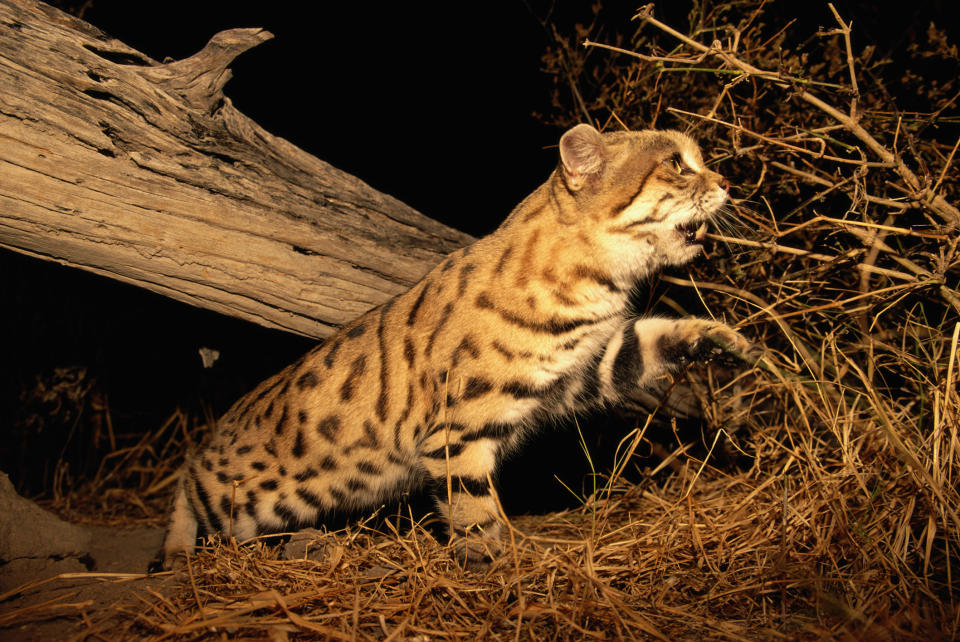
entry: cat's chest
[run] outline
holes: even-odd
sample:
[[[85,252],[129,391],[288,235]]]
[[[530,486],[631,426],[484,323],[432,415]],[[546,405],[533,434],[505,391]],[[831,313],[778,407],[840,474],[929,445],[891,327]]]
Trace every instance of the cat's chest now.
[[[561,378],[579,376],[599,355],[612,337],[618,330],[627,316],[621,311],[606,314],[602,321],[579,329],[553,341],[541,345],[541,358],[531,364],[528,376],[535,385],[547,385]]]
[[[476,403],[459,406],[461,418],[468,421],[482,414],[482,423],[492,422],[506,424],[522,423],[536,414],[551,415],[562,413],[565,409],[576,405],[576,399],[583,391],[583,381],[597,368],[605,347],[623,323],[624,314],[615,314],[597,323],[558,336],[527,344],[527,351],[516,351],[512,360],[501,367],[474,372],[468,367],[460,371],[455,381],[460,382],[460,396],[474,398],[470,391],[470,384],[488,376],[494,383],[484,389],[490,393],[476,396]],[[507,336],[501,338],[504,343],[510,342]]]

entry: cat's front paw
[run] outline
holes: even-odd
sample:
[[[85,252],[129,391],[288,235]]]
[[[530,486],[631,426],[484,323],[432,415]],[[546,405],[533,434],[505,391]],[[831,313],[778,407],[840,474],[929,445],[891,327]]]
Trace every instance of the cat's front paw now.
[[[486,571],[502,552],[502,543],[497,539],[471,534],[467,536],[458,536],[450,540],[451,549],[455,559],[462,568],[478,572]]]
[[[694,360],[701,362],[718,362],[724,365],[736,365],[741,362],[750,362],[755,347],[736,330],[724,324],[716,323],[704,329],[694,348]]]
[[[748,362],[752,361],[753,345],[737,331],[722,323],[700,319],[689,319],[680,322],[681,329],[677,336],[671,339],[665,338],[661,344],[661,351],[664,357],[681,366],[691,363],[705,363],[718,362],[724,365],[735,365],[740,362]]]
[[[162,550],[160,550],[148,564],[147,569],[148,574],[160,573],[167,571],[179,570],[186,565],[186,559],[187,553],[183,551],[173,553]]]

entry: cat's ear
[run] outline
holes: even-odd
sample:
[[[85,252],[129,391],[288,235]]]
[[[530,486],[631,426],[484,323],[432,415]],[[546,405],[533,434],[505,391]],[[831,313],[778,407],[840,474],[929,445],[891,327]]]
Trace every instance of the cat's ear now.
[[[589,178],[601,170],[604,160],[604,149],[602,137],[596,129],[587,124],[579,124],[564,133],[559,144],[561,163],[567,185],[572,190],[579,190]]]

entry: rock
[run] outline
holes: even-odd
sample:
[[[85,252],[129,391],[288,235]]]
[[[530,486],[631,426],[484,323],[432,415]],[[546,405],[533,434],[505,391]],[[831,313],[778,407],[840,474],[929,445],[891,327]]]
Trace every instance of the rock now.
[[[0,472],[0,563],[26,558],[37,559],[75,557],[85,557],[90,549],[90,534],[86,529],[61,520],[50,512],[41,508],[34,503],[18,495],[6,474]]]
[[[316,561],[322,560],[326,556],[327,546],[316,541],[325,535],[325,532],[312,528],[305,528],[293,534],[283,548],[282,554],[282,558],[287,560],[304,559]]]

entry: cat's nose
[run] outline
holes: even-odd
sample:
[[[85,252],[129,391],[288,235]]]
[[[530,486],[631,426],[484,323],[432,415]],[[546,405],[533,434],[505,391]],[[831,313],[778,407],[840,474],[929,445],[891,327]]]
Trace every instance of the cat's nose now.
[[[730,186],[729,182],[725,177],[721,176],[719,178],[719,184],[721,188],[725,191],[729,191]]]

